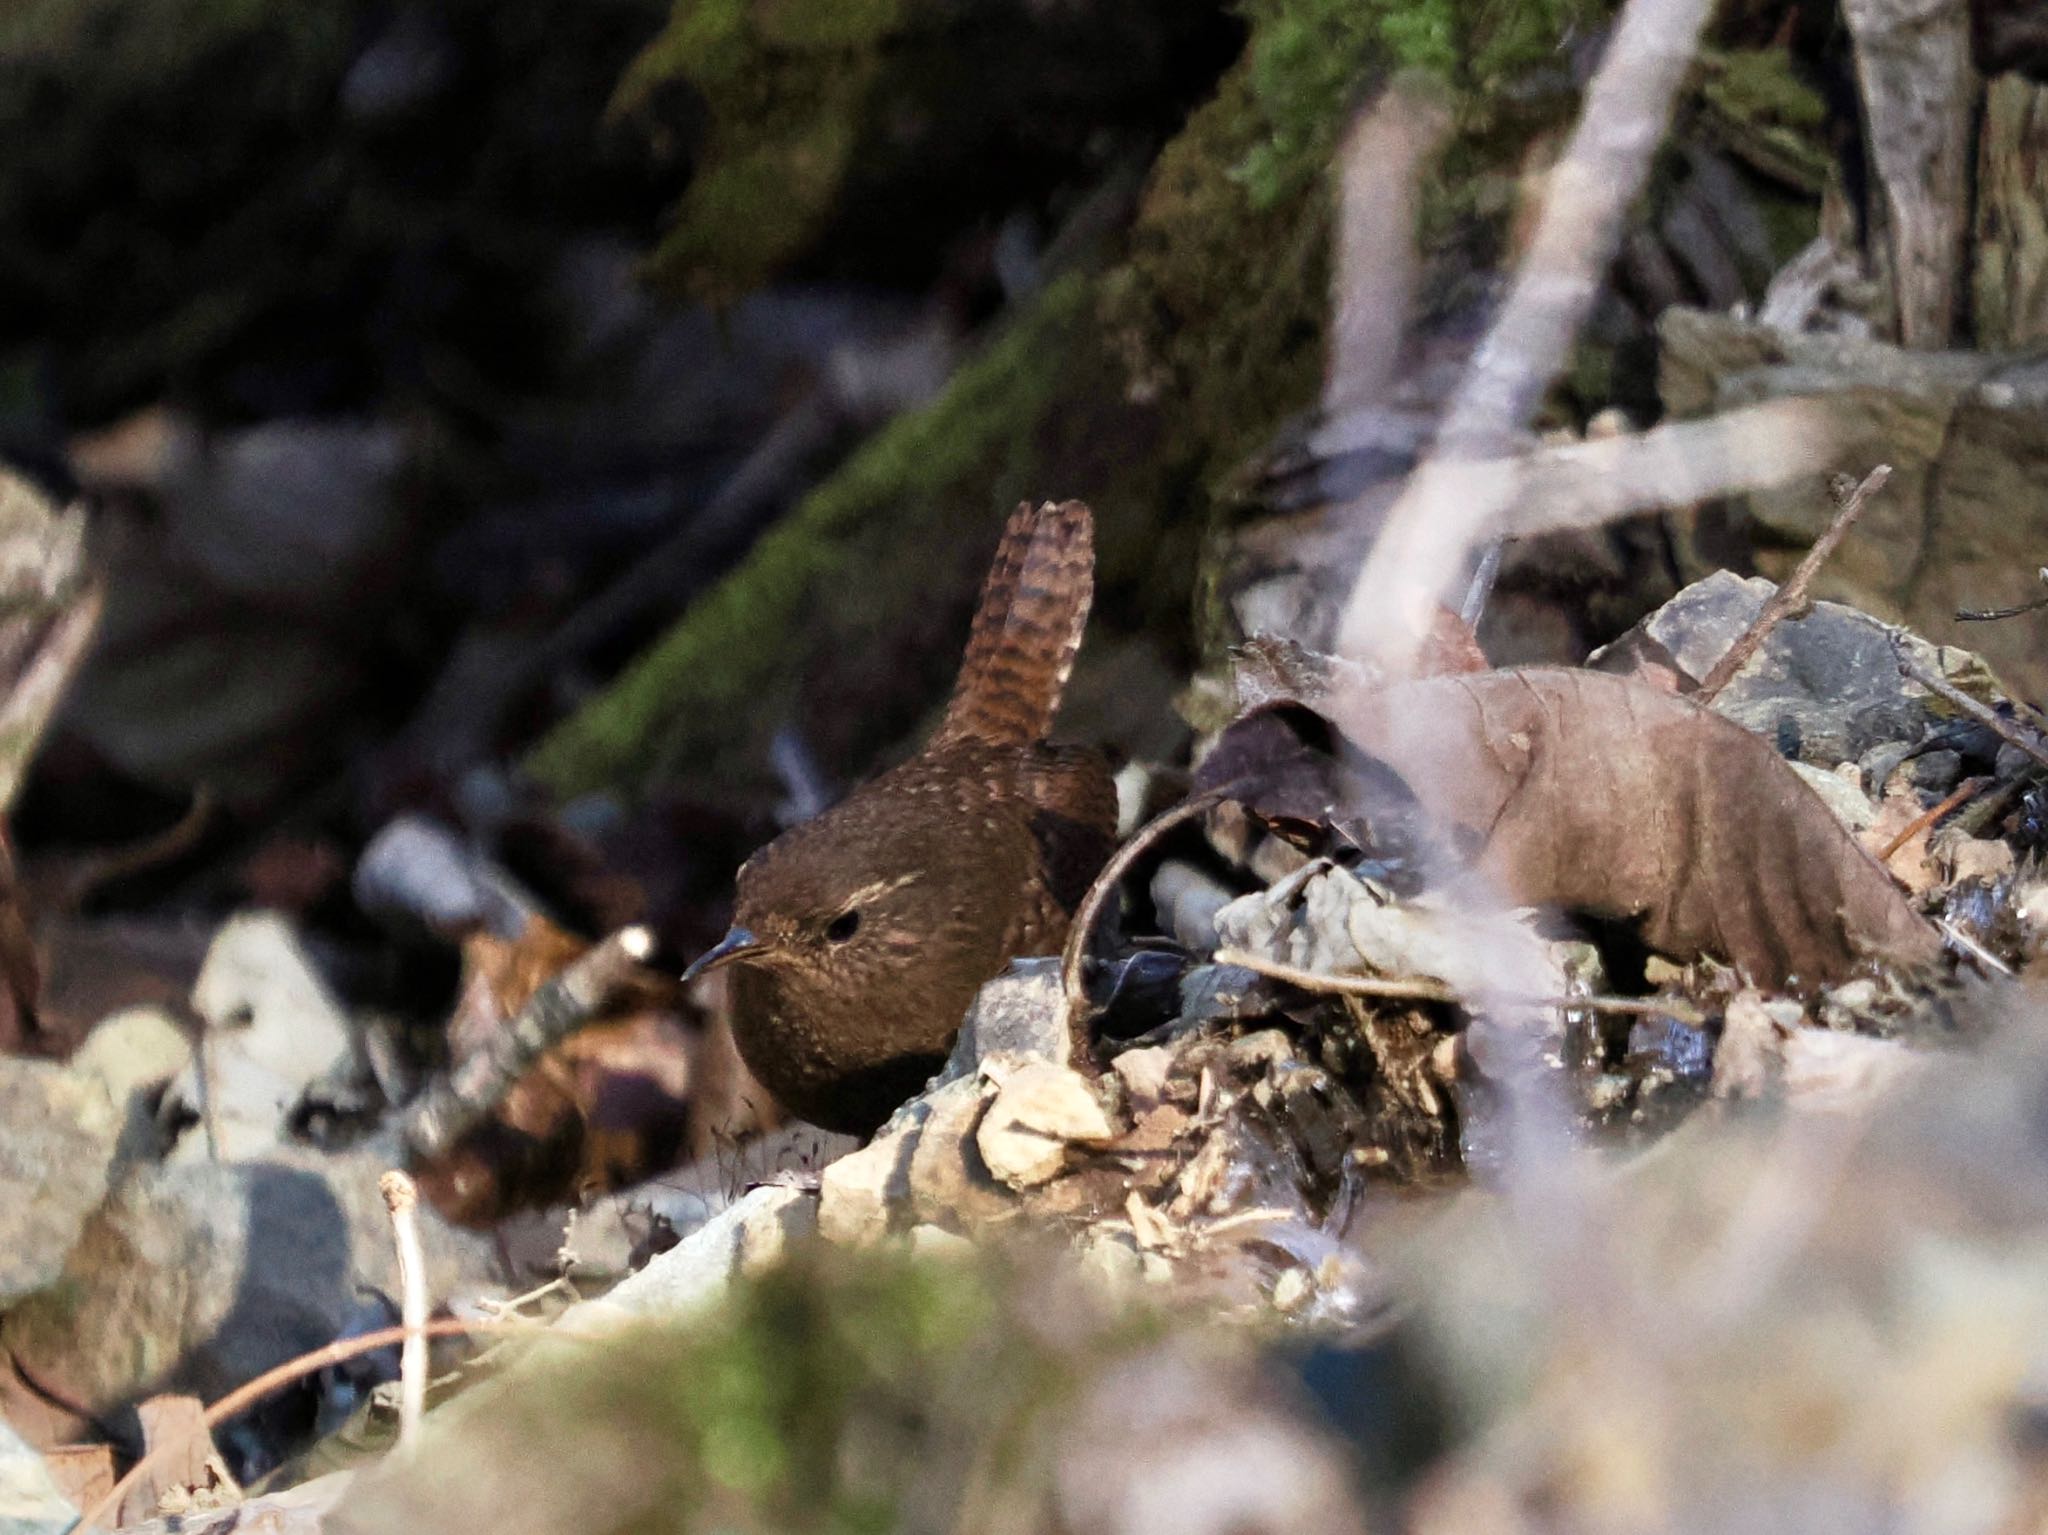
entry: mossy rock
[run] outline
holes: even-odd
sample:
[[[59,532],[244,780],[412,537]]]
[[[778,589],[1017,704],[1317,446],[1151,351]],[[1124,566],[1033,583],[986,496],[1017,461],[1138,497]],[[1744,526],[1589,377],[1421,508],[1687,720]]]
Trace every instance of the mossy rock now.
[[[1079,496],[1096,506],[1099,531],[1098,619],[1081,664],[1117,633],[1164,633],[1183,660],[1194,653],[1193,592],[1200,551],[1237,466],[1318,392],[1327,279],[1329,153],[1363,90],[1393,69],[1447,56],[1461,130],[1441,192],[1424,207],[1424,232],[1445,271],[1467,272],[1497,244],[1514,172],[1532,124],[1565,122],[1575,100],[1566,89],[1497,101],[1496,80],[1552,56],[1567,22],[1594,7],[1571,0],[1508,8],[1477,0],[1388,0],[1357,15],[1348,0],[1254,0],[1250,46],[1155,161],[1121,251],[1097,270],[1072,273],[1047,289],[931,405],[888,428],[805,501],[633,668],[540,743],[526,767],[558,795],[676,782],[723,797],[767,790],[768,736],[793,721],[825,762],[855,772],[906,733],[950,682],[981,569],[1003,515],[1019,498]],[[1305,81],[1276,63],[1306,51],[1323,66]]]
[[[613,109],[664,134],[680,125],[695,152],[696,173],[647,269],[657,285],[712,302],[730,300],[795,267],[920,284],[940,268],[949,238],[1024,208],[1038,208],[1099,177],[1105,159],[1166,136],[1231,58],[1243,33],[1221,0],[1127,0],[1051,7],[1019,0],[676,0],[669,25],[626,74]],[[674,85],[695,101],[695,112],[676,114]]]
[[[880,669],[889,623],[910,614],[915,628],[929,628],[936,597],[946,627],[975,562],[991,548],[1001,511],[1020,497],[1051,494],[1056,487],[1036,483],[1037,430],[1062,386],[1061,363],[1073,354],[1087,323],[1088,284],[1075,277],[1051,288],[1022,320],[956,377],[938,402],[887,427],[761,541],[742,565],[689,610],[681,622],[607,691],[542,742],[527,764],[540,779],[562,792],[664,779],[741,781],[762,772],[766,736],[789,716],[807,679],[846,666],[857,691],[863,674]],[[944,666],[903,657],[923,674],[920,694],[940,686]],[[813,636],[821,643],[808,654],[797,646]],[[859,708],[843,727],[858,731]]]
[[[429,1535],[506,1524],[546,1531],[797,1531],[857,1535],[906,1530],[1041,1530],[1072,1527],[1055,1512],[1083,1440],[1120,1410],[1146,1426],[1124,1453],[1151,1452],[1161,1488],[1180,1465],[1164,1432],[1196,1433],[1206,1420],[1255,1424],[1262,1446],[1292,1432],[1304,1446],[1287,1464],[1335,1468],[1284,1358],[1266,1353],[1254,1332],[1165,1317],[1137,1296],[1122,1302],[1066,1266],[980,1250],[951,1261],[813,1247],[732,1287],[719,1306],[692,1320],[652,1321],[614,1335],[545,1337],[515,1353],[501,1373],[427,1413],[420,1451],[357,1483],[328,1523],[340,1535],[405,1528]]]

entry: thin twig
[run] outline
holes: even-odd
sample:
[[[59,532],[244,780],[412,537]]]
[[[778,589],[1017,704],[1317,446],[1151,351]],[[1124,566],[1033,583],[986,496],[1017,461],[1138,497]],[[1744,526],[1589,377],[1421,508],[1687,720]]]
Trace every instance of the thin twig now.
[[[636,966],[653,952],[653,938],[647,928],[633,925],[606,938],[537,988],[513,1020],[423,1094],[405,1114],[403,1140],[417,1164],[442,1155],[493,1110],[515,1083],[548,1050],[599,1014],[630,978]]]
[[[52,893],[44,899],[47,906],[73,913],[83,907],[89,897],[109,884],[168,865],[196,849],[212,826],[217,806],[212,792],[202,784],[194,791],[189,807],[176,823],[166,829],[129,844],[66,859],[51,881]]]
[[[583,1298],[566,1277],[558,1276],[518,1296],[502,1300],[489,1297],[479,1297],[475,1303],[495,1317],[517,1317],[529,1306],[559,1291],[567,1294],[575,1300]]]
[[[1981,965],[1999,975],[2009,978],[2015,973],[2012,968],[1955,925],[1949,918],[1937,919],[1936,926],[1948,941],[1967,956],[1975,960]]]
[[[239,1415],[273,1393],[309,1375],[367,1353],[404,1342],[412,1329],[399,1325],[335,1341],[272,1368],[227,1394],[207,1408],[194,1432],[210,1432],[221,1423]],[[116,1511],[130,1490],[150,1471],[172,1456],[186,1453],[190,1438],[180,1438],[152,1447],[110,1490],[65,1531],[65,1535],[83,1535]],[[543,1327],[538,1324],[452,1318],[430,1321],[417,1330],[428,1337],[504,1334],[532,1337],[566,1338],[575,1342],[594,1341],[582,1335]]]
[[[2048,607],[2048,596],[2044,596],[2011,606],[1989,609],[1957,609],[1954,615],[1958,622],[1976,622],[1997,621],[2025,615]],[[2037,573],[2043,583],[2048,583],[2048,567],[2041,567]]]
[[[1954,706],[2044,767],[2048,767],[2048,749],[1994,710],[1918,663],[1903,650],[1895,637],[1893,644],[1894,654],[1901,675],[1927,689]]]
[[[1242,780],[1235,781],[1195,796],[1168,810],[1139,829],[1110,859],[1089,888],[1073,918],[1062,954],[1061,976],[1068,1025],[1071,1029],[1087,1016],[1084,965],[1094,932],[1106,903],[1135,862],[1160,841],[1166,833],[1214,807],[1244,785]]]
[[[219,1119],[217,1055],[212,1024],[203,1022],[198,1034],[196,1057],[200,1094],[199,1111],[209,1162],[219,1163],[225,1155],[224,1131]]]
[[[1886,863],[1917,835],[1933,826],[1948,814],[1960,807],[1996,780],[1989,776],[1969,777],[1952,793],[1914,819],[1896,834],[1877,855],[1878,862]]]
[[[1691,698],[1706,707],[1744,667],[1779,623],[1806,608],[1811,583],[1859,518],[1871,498],[1883,487],[1893,473],[1890,465],[1879,464],[1843,499],[1827,529],[1814,543],[1788,580],[1779,586],[1750,625],[1709,672]]]
[[[1399,359],[1417,280],[1418,208],[1437,152],[1453,123],[1445,92],[1426,76],[1398,76],[1348,131],[1338,153],[1339,184],[1326,371],[1319,407],[1326,423],[1381,405]]]
[[[1441,981],[1422,977],[1389,978],[1348,975],[1307,970],[1242,949],[1226,946],[1216,949],[1213,957],[1216,964],[1242,968],[1305,990],[1393,1000],[1412,1000],[1456,1004],[1461,998],[1456,989]]]
[[[1516,476],[1507,473],[1475,499],[1447,494],[1451,465],[1496,456],[1513,445],[1559,374],[1610,267],[1625,220],[1659,147],[1711,5],[1707,0],[1627,0],[1564,155],[1552,171],[1534,235],[1497,318],[1478,347],[1447,409],[1431,456],[1411,476],[1387,519],[1343,612],[1338,649],[1344,655],[1377,663],[1391,676],[1407,675],[1434,613],[1471,560],[1500,529],[1501,516],[1512,498]]]
[[[69,600],[14,681],[6,697],[0,700],[0,739],[10,744],[0,756],[0,814],[12,806],[51,718],[84,661],[104,604],[104,590],[95,580]]]
[[[1215,963],[1240,967],[1304,990],[1373,998],[1428,1001],[1464,1005],[1462,995],[1448,984],[1431,978],[1387,978],[1337,974],[1307,970],[1226,945],[1214,952]],[[1621,1015],[1670,1017],[1694,1027],[1702,1026],[1706,1019],[1686,1003],[1654,998],[1627,998],[1601,995],[1536,997],[1498,995],[1489,1000],[1542,1009],[1595,1011]]]
[[[417,1221],[417,1191],[412,1179],[401,1170],[389,1170],[381,1177],[379,1187],[391,1217],[400,1280],[401,1316],[406,1332],[400,1363],[400,1410],[397,1443],[400,1451],[410,1451],[416,1444],[424,1409],[427,1367],[426,1337],[423,1329],[427,1319],[425,1268]]]

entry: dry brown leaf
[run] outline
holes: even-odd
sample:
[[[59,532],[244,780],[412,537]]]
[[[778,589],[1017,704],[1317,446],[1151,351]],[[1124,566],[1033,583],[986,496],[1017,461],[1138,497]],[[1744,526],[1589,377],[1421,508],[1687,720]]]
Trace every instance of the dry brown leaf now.
[[[1492,668],[1480,644],[1475,629],[1460,615],[1448,607],[1439,606],[1417,656],[1414,675],[1419,678],[1480,673]]]
[[[1875,820],[1858,838],[1861,846],[1875,856],[1890,846],[1903,831],[1924,819],[1925,809],[1916,792],[1902,775],[1887,785]],[[1916,896],[1941,886],[1941,875],[1929,853],[1933,825],[1923,825],[1895,849],[1883,862],[1888,871]]]
[[[1843,830],[1816,795],[1763,740],[1698,706],[1626,679],[1584,671],[1531,669],[1406,682],[1329,702],[1329,713],[1348,740],[1399,775],[1421,808],[1460,843],[1458,851],[1514,904],[1550,904],[1611,918],[1640,919],[1644,940],[1666,954],[1718,954],[1761,984],[1804,988],[1844,977],[1867,955],[1905,964],[1931,961],[1939,951],[1938,934],[1913,911],[1893,881]]]
[[[231,1480],[204,1420],[204,1404],[190,1395],[164,1394],[147,1399],[136,1407],[147,1456],[156,1457],[122,1500],[119,1524],[136,1525],[177,1508],[218,1507],[240,1501],[240,1491]]]
[[[724,1025],[689,1026],[674,986],[653,979],[625,992],[605,1015],[577,1031],[517,1080],[486,1123],[457,1143],[449,1153],[415,1169],[421,1192],[445,1217],[469,1224],[484,1224],[520,1208],[565,1201],[651,1176],[711,1147],[714,1138],[733,1134],[744,1114],[743,1070]],[[515,941],[479,932],[464,942],[466,981],[447,1029],[451,1059],[460,1062],[506,1025],[541,985],[589,949],[588,943],[541,919],[534,919]]]

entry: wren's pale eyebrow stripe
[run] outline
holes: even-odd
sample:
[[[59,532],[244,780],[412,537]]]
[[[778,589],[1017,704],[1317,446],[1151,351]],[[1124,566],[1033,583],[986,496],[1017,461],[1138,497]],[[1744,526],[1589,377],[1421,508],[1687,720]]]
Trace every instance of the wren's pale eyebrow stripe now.
[[[842,910],[863,904],[917,882],[922,876],[920,872],[911,872],[894,878],[877,881],[851,892],[842,903]]]

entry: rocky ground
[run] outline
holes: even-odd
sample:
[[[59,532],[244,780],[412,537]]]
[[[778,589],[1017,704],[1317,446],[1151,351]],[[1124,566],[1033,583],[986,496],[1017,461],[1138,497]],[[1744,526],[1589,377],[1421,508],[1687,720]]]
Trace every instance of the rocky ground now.
[[[7,1530],[776,1529],[1114,1532],[1771,1528],[2033,1529],[2048,1512],[2043,1451],[2048,733],[2041,654],[2048,424],[2048,53],[2021,5],[1802,0],[1756,4],[1263,0],[1232,8],[900,4],[604,5],[566,31],[526,4],[433,16],[333,0],[321,28],[198,0],[175,38],[100,0],[45,0],[36,27],[0,18],[0,117],[21,126],[70,101],[46,158],[0,169],[0,290],[47,327],[1,331],[0,445],[38,472],[0,487],[0,1388],[0,1526]],[[719,978],[675,979],[723,926],[735,862],[900,746],[947,677],[994,526],[1018,496],[1088,496],[1101,531],[1096,608],[1065,722],[1121,752],[1119,847],[1059,953],[1020,959],[981,989],[945,1069],[864,1143],[789,1120],[739,1059]],[[46,251],[137,149],[137,102],[218,151],[70,262]],[[242,49],[292,42],[288,70],[239,99]],[[456,123],[477,181],[443,175]]]

